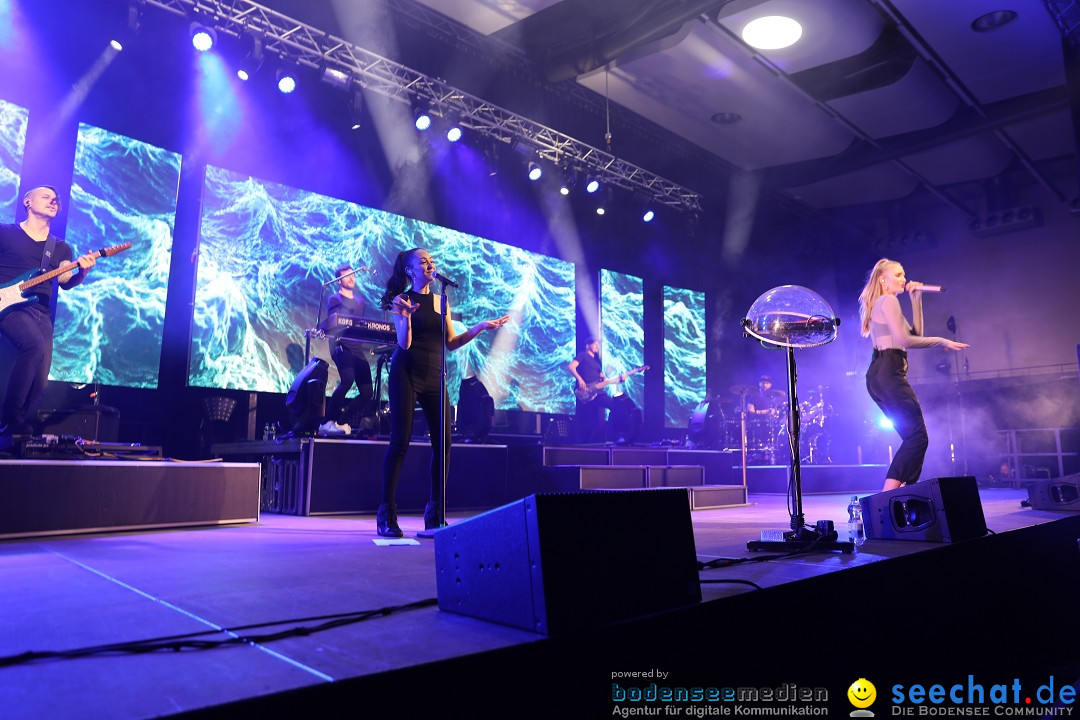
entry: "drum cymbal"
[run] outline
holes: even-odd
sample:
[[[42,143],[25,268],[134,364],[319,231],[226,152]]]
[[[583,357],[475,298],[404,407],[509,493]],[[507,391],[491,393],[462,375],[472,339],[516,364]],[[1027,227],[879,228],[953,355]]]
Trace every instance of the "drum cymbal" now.
[[[734,385],[729,388],[729,392],[737,396],[752,393],[757,389],[753,386],[745,385]]]

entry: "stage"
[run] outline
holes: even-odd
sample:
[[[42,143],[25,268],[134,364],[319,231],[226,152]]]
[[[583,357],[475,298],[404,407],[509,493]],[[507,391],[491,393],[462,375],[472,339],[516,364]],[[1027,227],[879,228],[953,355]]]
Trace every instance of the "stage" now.
[[[864,676],[878,684],[877,716],[885,716],[892,683],[963,681],[972,672],[985,684],[1054,677],[1058,686],[1078,681],[1076,609],[1080,515],[1020,508],[1024,490],[983,489],[980,497],[991,536],[954,544],[868,540],[857,554],[822,553],[701,571],[703,603],[650,618],[565,636],[549,637],[439,610],[427,601],[437,597],[433,541],[405,546],[377,546],[373,515],[300,516],[263,513],[258,524],[12,540],[0,543],[0,603],[5,609],[0,653],[7,661],[23,652],[70,651],[108,644],[142,642],[206,632],[199,640],[226,640],[236,634],[216,631],[273,622],[236,633],[265,634],[415,603],[422,605],[310,633],[214,648],[104,653],[12,663],[0,667],[0,703],[6,718],[148,718],[184,713],[224,717],[280,716],[286,712],[324,718],[382,712],[404,718],[453,709],[480,717],[533,717],[549,711],[572,717],[609,717],[621,707],[611,696],[631,686],[739,686],[825,688],[831,715],[847,715],[846,686]],[[698,561],[751,556],[745,545],[763,530],[787,528],[788,516],[783,496],[751,495],[747,506],[691,512]],[[830,518],[844,530],[848,493],[806,497],[807,522]],[[580,539],[581,562],[604,562],[603,517],[593,526],[564,528]],[[704,701],[671,708],[681,714],[722,714],[722,704]],[[400,521],[409,538],[423,526],[420,517],[406,514]],[[454,512],[452,525],[472,514]]]

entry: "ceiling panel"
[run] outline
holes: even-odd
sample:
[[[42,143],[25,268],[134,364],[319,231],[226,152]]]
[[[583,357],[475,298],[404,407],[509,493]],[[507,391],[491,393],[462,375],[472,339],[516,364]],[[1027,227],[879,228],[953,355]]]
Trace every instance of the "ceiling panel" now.
[[[579,78],[579,82],[599,94],[609,93],[610,99],[676,133],[741,168],[749,170],[829,156],[844,150],[854,137],[811,100],[737,47],[723,31],[711,24],[693,22],[675,45],[634,59],[615,62],[608,78],[602,70]],[[742,122],[724,125],[710,121],[716,113],[738,113]]]
[[[838,207],[900,198],[909,195],[918,185],[918,181],[912,176],[894,163],[880,164],[804,186],[789,189],[787,193],[797,200],[819,208]]]
[[[991,133],[984,133],[979,135],[940,145],[935,148],[903,157],[903,161],[922,176],[935,185],[946,185],[989,178],[1003,172],[1013,160],[1013,154]]]
[[[1025,122],[1007,126],[1005,129],[1008,134],[1033,161],[1063,157],[1076,153],[1075,131],[1072,117],[1067,109],[1044,115]]]
[[[557,3],[560,0],[423,0],[424,5],[483,35],[494,33],[516,22]]]
[[[890,0],[919,34],[982,104],[1060,85],[1065,83],[1061,33],[1054,24],[1042,0],[1011,0],[1007,4],[996,0]],[[990,32],[980,33],[971,29],[971,22],[981,15],[1004,9],[1014,9],[1018,14],[1016,21]]]
[[[870,137],[881,138],[937,126],[947,121],[960,106],[960,100],[922,60],[916,60],[908,74],[897,82],[861,93],[831,100],[828,104]]]

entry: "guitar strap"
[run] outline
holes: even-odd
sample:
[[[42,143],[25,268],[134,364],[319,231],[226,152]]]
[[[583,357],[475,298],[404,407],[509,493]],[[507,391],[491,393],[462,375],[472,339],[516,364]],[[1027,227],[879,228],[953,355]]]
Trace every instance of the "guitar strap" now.
[[[55,249],[57,237],[50,233],[47,238],[43,251],[40,268],[43,271],[48,271],[50,268],[52,256]]]

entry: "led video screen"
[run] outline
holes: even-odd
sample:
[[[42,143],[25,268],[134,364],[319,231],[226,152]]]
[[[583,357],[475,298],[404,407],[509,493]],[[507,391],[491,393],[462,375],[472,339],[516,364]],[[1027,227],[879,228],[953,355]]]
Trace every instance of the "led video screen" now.
[[[601,316],[603,369],[606,377],[612,377],[641,367],[644,363],[644,326],[643,279],[634,276],[601,269],[600,281],[601,291]],[[644,409],[644,377],[640,373],[629,376],[625,383],[616,386],[616,392],[624,392],[639,409]]]
[[[701,292],[664,286],[664,355],[665,421],[667,427],[686,427],[694,409],[705,396],[706,390],[705,293]]]
[[[1,222],[11,222],[16,218],[6,216],[9,210],[16,207],[20,183],[20,175],[23,161],[28,115],[28,110],[5,100],[0,99],[0,208],[4,208],[4,216]]]
[[[460,350],[448,354],[448,388],[453,403],[462,378],[477,375],[495,401],[495,408],[555,413],[571,413],[574,397],[564,369],[573,356],[575,332],[575,289],[573,264],[435,225],[215,167],[208,167],[204,182],[199,254],[188,381],[193,386],[285,393],[305,362],[305,330],[315,326],[328,295],[334,291],[334,269],[342,262],[372,270],[358,273],[355,294],[367,301],[367,317],[385,318],[377,305],[398,252],[417,246],[430,251],[440,272],[461,285],[449,294],[456,332],[462,332],[477,322],[509,314],[512,320],[499,332],[486,332]],[[330,360],[325,338],[310,341],[310,355]],[[333,363],[328,391],[337,384]]]
[[[76,255],[131,242],[132,248],[100,259],[82,284],[58,294],[53,362],[50,378],[66,382],[146,388],[157,388],[181,160],[181,155],[94,126],[79,124],[66,237]]]

